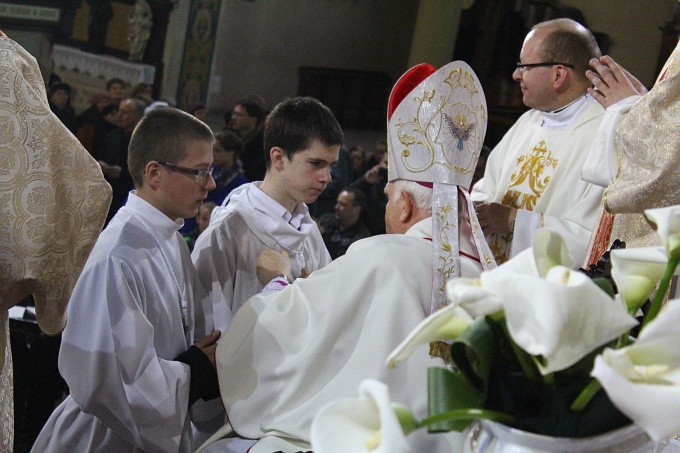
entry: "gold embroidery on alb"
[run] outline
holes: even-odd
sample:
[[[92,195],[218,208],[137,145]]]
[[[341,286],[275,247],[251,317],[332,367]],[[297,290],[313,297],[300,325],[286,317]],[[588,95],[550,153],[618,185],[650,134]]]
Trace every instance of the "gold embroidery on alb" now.
[[[512,174],[511,181],[507,192],[502,201],[502,204],[525,210],[533,211],[534,207],[550,181],[552,172],[550,174],[544,175],[547,169],[555,169],[559,161],[552,157],[552,153],[546,147],[544,141],[541,141],[538,146],[534,147],[531,152],[518,158],[519,171]],[[531,194],[516,190],[512,190],[513,187],[521,187],[531,190]]]

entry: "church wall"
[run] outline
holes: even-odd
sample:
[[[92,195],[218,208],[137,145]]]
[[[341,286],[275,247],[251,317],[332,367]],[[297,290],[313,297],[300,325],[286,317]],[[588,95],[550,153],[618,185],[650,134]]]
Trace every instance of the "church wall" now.
[[[610,54],[613,58],[627,68],[647,86],[651,88],[656,78],[656,69],[662,34],[660,29],[673,17],[673,13],[678,5],[678,0],[613,0],[609,1],[599,0],[562,0],[562,3],[581,9],[588,21],[588,25],[594,30],[608,33],[612,41]]]
[[[389,0],[223,0],[220,13],[208,103],[212,117],[221,123],[221,114],[239,98],[250,93],[258,93],[265,98],[269,107],[286,97],[297,94],[299,66],[308,66],[389,73],[394,81],[407,68],[418,10],[419,0],[400,1],[399,9]],[[673,15],[678,0],[561,0],[562,4],[577,7],[583,11],[592,29],[609,35],[611,42],[610,54],[649,86],[653,85],[661,40],[661,28]],[[179,67],[174,68],[172,63],[180,60],[175,53],[184,46],[182,35],[169,33],[166,45],[164,96],[172,98],[176,96]],[[191,0],[178,0],[172,15],[170,30],[185,29],[186,13]]]
[[[403,71],[407,64],[418,5],[416,0],[401,0],[398,9],[391,0],[276,0],[258,1],[226,0],[222,3],[213,64],[213,88],[218,88],[209,95],[209,108],[221,111],[232,106],[236,100],[251,93],[263,95],[269,108],[284,98],[297,94],[298,85],[298,68],[303,66],[383,72],[389,73],[395,80]]]

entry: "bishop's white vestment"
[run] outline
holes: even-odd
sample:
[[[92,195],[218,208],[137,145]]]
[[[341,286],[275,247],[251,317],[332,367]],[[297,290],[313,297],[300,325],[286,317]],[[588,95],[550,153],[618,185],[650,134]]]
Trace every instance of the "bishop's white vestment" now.
[[[239,436],[261,440],[249,451],[253,453],[264,452],[309,450],[310,428],[313,416],[324,404],[341,397],[355,397],[361,381],[370,377],[388,384],[392,400],[412,408],[417,419],[427,416],[427,367],[444,365],[442,359],[430,357],[426,345],[419,349],[405,362],[392,371],[386,367],[386,357],[431,311],[432,256],[431,227],[432,219],[428,218],[413,226],[405,235],[393,234],[375,236],[355,242],[345,254],[324,268],[278,292],[267,292],[252,298],[238,311],[218,346],[216,355],[221,394],[231,425]],[[444,452],[459,451],[449,443],[451,438],[460,441],[455,435],[430,435],[421,430],[407,437],[417,452]],[[481,265],[461,255],[463,277],[477,277],[481,271]],[[233,451],[232,440],[222,440],[209,446],[206,452]],[[473,253],[468,241],[461,237],[461,251]]]
[[[484,176],[473,188],[471,198],[475,201],[497,202],[518,209],[513,233],[490,233],[486,238],[499,264],[530,247],[534,232],[543,226],[557,232],[563,236],[576,263],[582,263],[586,253],[591,232],[595,225],[603,192],[603,188],[581,180],[581,169],[591,147],[591,143],[597,132],[605,110],[587,94],[559,112],[549,113],[531,110],[522,115],[490,154]]]
[[[50,452],[127,452],[143,450],[147,452],[194,451],[188,407],[190,384],[190,366],[173,359],[191,347],[194,330],[194,297],[200,297],[202,289],[196,276],[188,248],[178,230],[181,226],[140,198],[132,191],[125,207],[121,208],[100,236],[76,285],[68,307],[68,323],[63,333],[59,359],[59,370],[69,386],[71,394],[54,412],[44,427],[32,450],[37,453]]]
[[[297,205],[296,210],[304,210],[299,228],[295,228],[281,217],[262,207],[253,197],[253,191],[260,191],[260,196],[269,197],[258,189],[261,182],[241,185],[232,192],[221,207],[213,212],[210,224],[197,240],[192,257],[203,286],[210,292],[210,303],[206,310],[207,316],[214,318],[214,328],[207,326],[206,334],[216,329],[224,332],[236,311],[251,297],[262,291],[264,285],[259,282],[256,272],[256,261],[260,253],[268,248],[278,251],[285,250],[291,258],[292,275],[288,277],[294,279],[326,266],[332,261],[317,226],[303,203]]]

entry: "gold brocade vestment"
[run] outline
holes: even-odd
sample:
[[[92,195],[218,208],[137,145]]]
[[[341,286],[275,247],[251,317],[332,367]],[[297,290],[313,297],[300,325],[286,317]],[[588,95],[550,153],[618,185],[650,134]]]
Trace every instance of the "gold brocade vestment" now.
[[[604,195],[604,206],[608,212],[602,214],[598,231],[593,240],[593,247],[589,263],[594,263],[616,238],[625,241],[628,247],[644,247],[660,245],[660,238],[653,231],[642,214],[645,209],[662,207],[680,204],[680,43],[664,66],[654,87],[633,106],[616,129],[615,144],[619,164],[617,176],[607,188]]]
[[[102,227],[111,197],[111,189],[105,181],[98,164],[50,110],[41,74],[35,59],[20,46],[0,32],[0,220],[0,332],[0,452],[13,451],[13,425],[12,368],[8,326],[8,309],[30,295],[34,298],[38,322],[42,330],[50,334],[57,334],[64,328],[66,307],[75,283]]]

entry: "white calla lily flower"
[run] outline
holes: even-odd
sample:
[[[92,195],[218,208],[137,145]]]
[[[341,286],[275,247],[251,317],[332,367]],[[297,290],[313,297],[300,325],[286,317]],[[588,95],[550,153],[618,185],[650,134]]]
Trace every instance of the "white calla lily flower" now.
[[[448,305],[423,320],[389,356],[387,359],[387,365],[390,369],[394,368],[409,357],[417,347],[434,341],[443,340],[454,339],[468,327],[473,321],[472,317],[457,305]]]
[[[618,289],[618,293],[625,303],[629,311],[633,313],[644,304],[663,275],[666,268],[668,259],[663,247],[651,247],[649,248],[617,249],[610,252],[612,268],[611,272]]]
[[[616,302],[585,275],[562,266],[554,266],[548,272],[545,279],[532,275],[504,272],[504,264],[491,271],[482,273],[480,280],[481,284],[459,279],[447,283],[447,293],[451,301],[476,317],[494,313],[498,305],[503,310],[510,335],[521,348],[531,355],[544,357],[546,365],[539,365],[539,370],[544,374],[555,372],[569,367],[594,350],[621,335],[637,324],[636,320],[628,314],[624,306]]]
[[[662,239],[669,256],[680,257],[680,205],[669,207],[645,210],[645,215],[649,221],[655,225],[658,233]]]
[[[470,314],[474,319],[481,316],[490,315],[502,311],[503,305],[500,294],[496,293],[493,288],[484,285],[483,280],[485,273],[481,274],[480,279],[457,278],[448,281],[446,287],[447,298],[452,305],[464,307],[464,311]]]
[[[574,261],[569,252],[565,242],[562,236],[550,230],[544,228],[538,230],[534,235],[532,243],[532,250],[538,275],[544,278],[550,269],[555,266],[559,265],[571,268],[573,267]]]
[[[483,284],[503,293],[503,307],[509,332],[514,341],[529,354],[544,357],[546,364],[538,366],[541,373],[546,374],[566,369],[594,350],[628,331],[638,323],[622,305],[616,302],[584,274],[562,266],[554,266],[548,273],[545,279],[515,274],[489,273],[482,278]]]
[[[677,344],[680,321],[680,300],[675,299],[669,302],[655,319],[643,328],[635,344],[617,350],[607,349],[597,357],[592,374],[600,383],[615,406],[628,417],[645,430],[652,439],[657,441],[677,435],[680,425],[680,351]]]
[[[320,409],[314,417],[311,427],[311,444],[315,453],[343,453],[347,452],[368,453],[408,453],[412,450],[404,437],[416,427],[416,421],[410,411],[402,406],[396,412],[390,400],[388,388],[383,382],[367,379],[360,383],[358,399],[343,398],[331,402]]]

